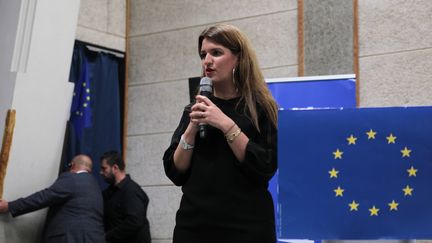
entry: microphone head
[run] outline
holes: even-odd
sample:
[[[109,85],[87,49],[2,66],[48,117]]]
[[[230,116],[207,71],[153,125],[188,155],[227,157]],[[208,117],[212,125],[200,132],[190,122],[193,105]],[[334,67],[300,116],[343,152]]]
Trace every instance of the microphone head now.
[[[200,92],[207,92],[212,93],[213,90],[212,85],[212,81],[211,79],[207,77],[203,77],[202,79],[201,77],[200,84]]]

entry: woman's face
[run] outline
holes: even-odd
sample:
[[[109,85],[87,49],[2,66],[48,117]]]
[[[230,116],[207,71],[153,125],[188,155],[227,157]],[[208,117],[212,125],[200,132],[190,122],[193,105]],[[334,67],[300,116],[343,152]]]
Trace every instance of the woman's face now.
[[[209,77],[215,83],[232,82],[233,69],[237,66],[238,57],[232,53],[229,49],[206,38],[205,38],[202,43],[200,55],[202,62],[203,69],[205,72],[205,76]]]

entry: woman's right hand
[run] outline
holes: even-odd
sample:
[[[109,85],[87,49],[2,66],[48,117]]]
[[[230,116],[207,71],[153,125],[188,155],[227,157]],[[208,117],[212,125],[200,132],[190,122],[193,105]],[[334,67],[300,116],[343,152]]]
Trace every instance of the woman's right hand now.
[[[199,127],[198,125],[199,123],[195,121],[191,118],[189,123],[188,126],[183,134],[184,138],[187,142],[191,144],[195,144],[195,138],[197,131],[198,133]]]
[[[174,159],[173,157],[175,167],[180,171],[182,172],[186,171],[190,167],[191,163],[190,163],[193,151],[193,147],[192,149],[184,149],[181,144],[180,142],[174,153]],[[197,122],[190,119],[190,121],[186,129],[182,135],[183,139],[186,143],[190,145],[194,145],[195,144],[195,140],[196,134],[199,130]]]

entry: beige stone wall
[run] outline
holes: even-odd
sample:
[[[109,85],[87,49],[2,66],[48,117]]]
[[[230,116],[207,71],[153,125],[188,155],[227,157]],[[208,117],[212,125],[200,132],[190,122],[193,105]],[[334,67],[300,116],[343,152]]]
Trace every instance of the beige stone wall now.
[[[432,1],[426,0],[414,0],[410,1],[400,0],[359,0],[359,40],[360,50],[359,54],[360,74],[360,103],[361,107],[382,106],[409,106],[432,105],[432,31],[432,19],[431,15],[432,9]]]
[[[126,8],[126,0],[80,0],[80,10],[76,35],[76,39],[83,41],[118,50],[125,51],[125,40],[126,32],[125,34]]]

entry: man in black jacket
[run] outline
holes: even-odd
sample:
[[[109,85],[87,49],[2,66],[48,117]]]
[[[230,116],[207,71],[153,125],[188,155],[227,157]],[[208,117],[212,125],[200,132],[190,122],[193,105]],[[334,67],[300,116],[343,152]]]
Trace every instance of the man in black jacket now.
[[[107,243],[151,243],[149,224],[146,216],[149,200],[146,194],[139,185],[126,174],[125,168],[125,164],[118,152],[114,151],[105,152],[101,157],[101,172],[102,177],[111,185],[103,191],[104,205],[104,219]]]
[[[47,243],[61,243],[65,242],[72,243],[105,243],[103,225],[103,201],[100,189],[98,184],[94,177],[90,174],[92,167],[92,161],[87,155],[78,155],[72,159],[70,171],[62,174],[59,177],[50,187],[35,193],[25,198],[21,198],[14,201],[8,202],[4,200],[0,200],[0,213],[10,212],[13,217],[35,211],[48,206],[49,208],[44,229],[42,242]]]

